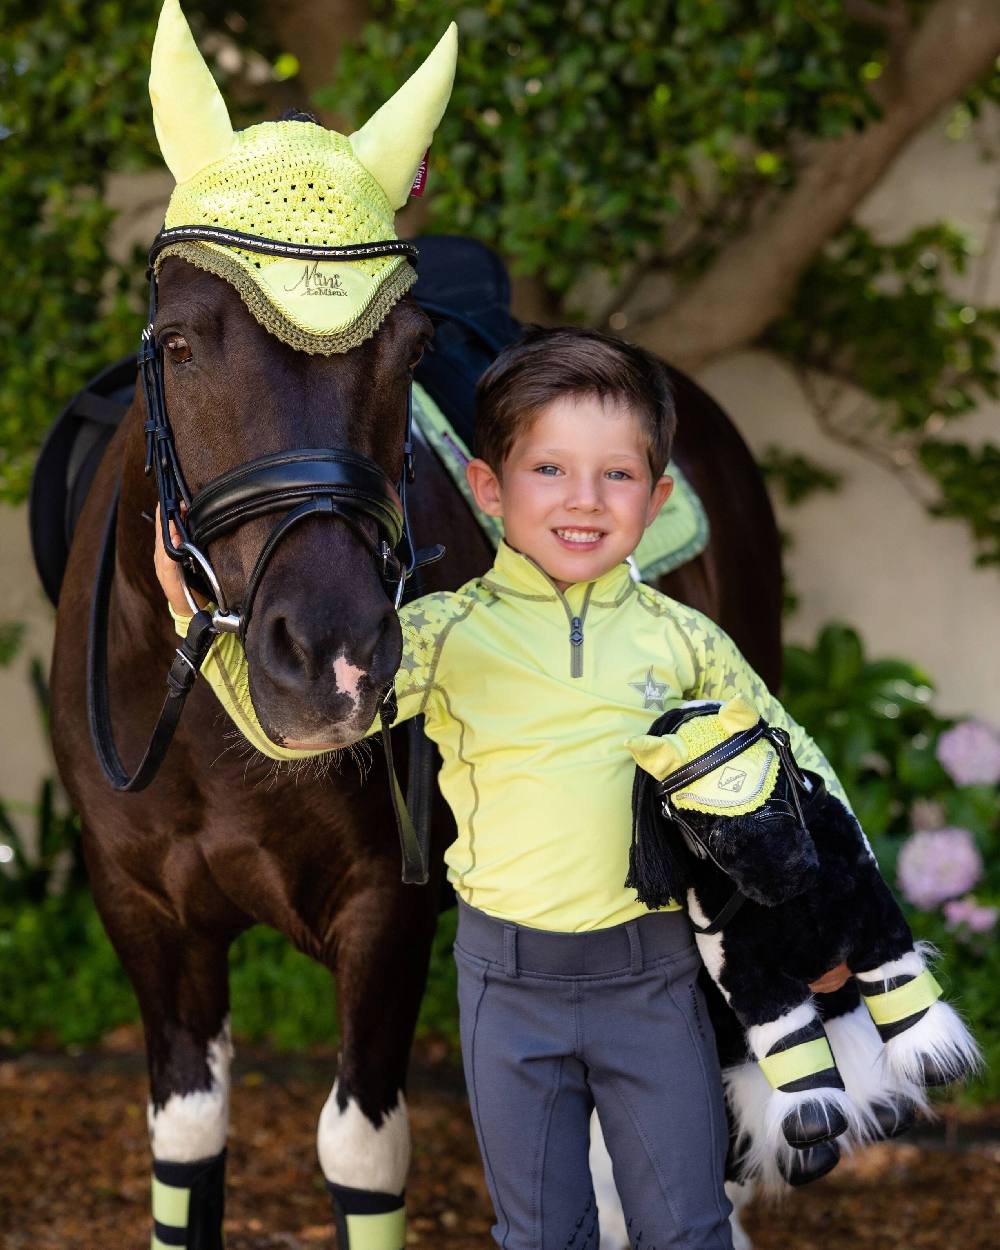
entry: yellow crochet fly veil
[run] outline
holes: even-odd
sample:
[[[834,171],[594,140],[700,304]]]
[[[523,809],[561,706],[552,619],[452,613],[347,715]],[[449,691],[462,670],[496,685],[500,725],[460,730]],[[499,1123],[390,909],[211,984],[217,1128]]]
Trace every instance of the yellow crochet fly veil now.
[[[737,697],[720,706],[717,712],[695,715],[681,723],[674,732],[662,736],[646,735],[629,740],[626,745],[639,766],[660,781],[671,779],[679,783],[671,792],[671,801],[677,808],[717,815],[736,816],[759,810],[774,792],[779,770],[778,753],[759,727],[763,725],[755,708],[744,699]],[[717,760],[717,766],[707,769]]]
[[[299,351],[327,354],[347,351],[373,335],[392,306],[415,282],[413,246],[396,240],[394,212],[404,204],[452,91],[457,52],[457,32],[453,23],[421,67],[357,132],[347,137],[309,121],[276,121],[234,132],[225,103],[176,0],[164,0],[153,48],[150,79],[155,129],[163,157],[177,181],[155,249],[156,265],[173,254],[230,282],[263,328]]]

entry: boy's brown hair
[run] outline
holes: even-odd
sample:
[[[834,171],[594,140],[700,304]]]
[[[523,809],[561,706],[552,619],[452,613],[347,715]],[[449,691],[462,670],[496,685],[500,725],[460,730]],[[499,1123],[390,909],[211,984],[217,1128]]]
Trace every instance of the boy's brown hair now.
[[[658,359],[642,349],[596,330],[571,327],[549,329],[532,329],[520,340],[503,351],[480,378],[476,393],[475,453],[499,475],[503,464],[517,437],[530,427],[536,417],[549,403],[569,395],[589,396],[615,401],[633,411],[639,418],[646,436],[647,456],[654,482],[661,476],[670,457],[676,424],[674,399],[665,367]]]

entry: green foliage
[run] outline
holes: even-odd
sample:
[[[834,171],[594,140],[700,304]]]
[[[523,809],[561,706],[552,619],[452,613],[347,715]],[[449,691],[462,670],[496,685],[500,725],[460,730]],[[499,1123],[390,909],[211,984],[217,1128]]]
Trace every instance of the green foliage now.
[[[842,484],[842,476],[799,454],[790,452],[772,443],[757,460],[770,488],[780,490],[787,505],[795,506],[818,492],[836,492]]]
[[[106,244],[113,214],[102,199],[107,174],[159,164],[148,97],[149,53],[159,5],[137,5],[124,0],[56,0],[43,6],[19,0],[0,0],[0,225],[0,251],[13,271],[0,287],[0,498],[17,501],[26,493],[34,450],[59,410],[88,377],[135,346],[141,325],[144,258],[139,252],[123,265],[110,257]],[[183,7],[196,26],[221,21],[228,7],[219,1],[189,3]]]
[[[523,273],[540,274],[554,291],[563,292],[593,267],[613,270],[658,250],[669,223],[697,213],[706,235],[691,264],[743,227],[746,202],[791,178],[791,144],[803,135],[830,136],[864,123],[874,112],[862,71],[872,54],[850,37],[840,0],[770,0],[750,7],[739,0],[680,0],[652,7],[643,0],[620,0],[599,6],[580,0],[554,5],[528,0],[492,0],[458,10],[446,0],[406,0],[372,6],[378,20],[366,27],[360,47],[343,51],[336,84],[318,97],[320,103],[366,118],[417,64],[453,16],[458,20],[462,53],[453,99],[435,140],[431,164],[432,224],[442,230],[473,234],[497,247]]]
[[[948,292],[947,280],[966,273],[971,253],[970,239],[950,226],[940,224],[917,230],[899,244],[881,245],[860,227],[851,226],[826,248],[802,279],[787,317],[772,328],[768,341],[799,364],[857,386],[875,401],[875,422],[884,434],[896,439],[910,458],[914,447],[920,464],[939,486],[942,499],[930,509],[936,514],[965,520],[979,546],[978,563],[1000,563],[1000,449],[990,443],[978,450],[934,437],[939,428],[974,411],[984,399],[1000,396],[1000,374],[996,354],[1000,308],[978,308]]]
[[[24,633],[24,626],[22,622],[4,621],[0,623],[0,668],[7,667],[13,662],[20,649]]]

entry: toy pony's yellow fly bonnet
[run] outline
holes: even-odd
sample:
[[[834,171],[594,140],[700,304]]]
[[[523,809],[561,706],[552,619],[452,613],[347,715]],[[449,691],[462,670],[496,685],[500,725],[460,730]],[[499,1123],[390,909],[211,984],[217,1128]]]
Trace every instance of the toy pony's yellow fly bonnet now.
[[[309,121],[288,120],[260,123],[238,132],[233,129],[224,100],[195,43],[177,0],[164,0],[154,43],[149,84],[157,137],[164,160],[177,180],[155,250],[155,264],[172,254],[231,283],[263,328],[299,351],[324,354],[349,350],[374,334],[392,305],[413,285],[415,248],[396,239],[393,213],[404,204],[451,93],[457,56],[457,34],[454,22],[419,69],[358,131],[348,137]]]

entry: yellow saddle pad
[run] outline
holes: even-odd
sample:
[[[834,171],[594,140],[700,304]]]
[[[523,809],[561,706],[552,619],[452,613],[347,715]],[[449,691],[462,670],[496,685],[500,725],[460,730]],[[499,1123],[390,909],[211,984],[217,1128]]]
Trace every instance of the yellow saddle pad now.
[[[703,552],[709,538],[709,523],[701,502],[677,465],[672,463],[667,468],[675,483],[671,495],[658,516],[647,530],[635,553],[635,559],[644,580],[649,581],[680,566]],[[465,467],[471,457],[466,446],[435,402],[422,386],[413,384],[413,419],[421,433],[442,462],[469,505],[486,535],[497,546],[503,532],[501,519],[485,515],[478,509],[465,478]]]

